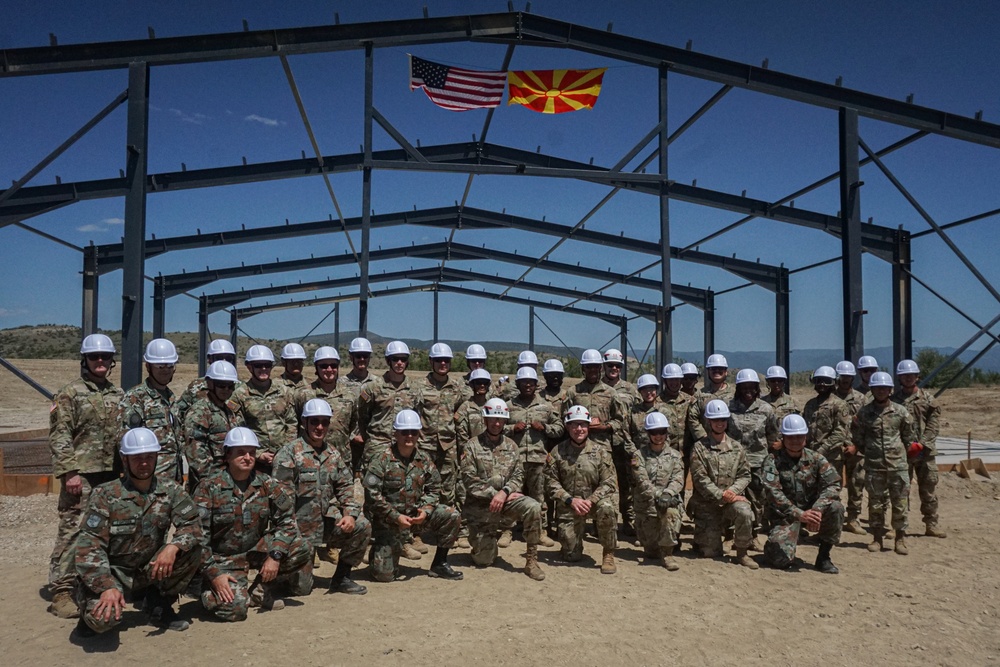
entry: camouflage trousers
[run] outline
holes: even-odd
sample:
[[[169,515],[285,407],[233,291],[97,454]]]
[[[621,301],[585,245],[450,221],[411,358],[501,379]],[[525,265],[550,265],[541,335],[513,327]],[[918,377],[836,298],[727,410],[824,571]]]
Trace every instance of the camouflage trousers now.
[[[409,531],[394,525],[385,524],[373,519],[372,546],[369,558],[369,567],[374,580],[382,582],[392,581],[397,574],[399,560],[404,544],[407,540]],[[421,532],[435,536],[438,548],[451,548],[457,540],[461,523],[461,515],[453,508],[439,503],[421,526]]]
[[[653,556],[662,556],[663,549],[677,546],[681,525],[681,506],[663,509],[649,508],[636,505],[634,509],[635,513],[635,528],[637,537],[646,554]]]
[[[439,446],[432,449],[425,449],[424,451],[434,463],[441,477],[441,483],[440,502],[451,507],[455,507],[456,487],[458,476],[458,464],[457,447],[453,444],[445,450]]]
[[[935,492],[938,481],[938,471],[935,456],[926,456],[909,464],[909,478],[911,483],[916,477],[920,502],[920,509],[924,523],[928,526],[936,526],[938,522],[938,500]]]
[[[249,573],[251,569],[258,570],[263,566],[270,548],[270,539],[266,537],[260,540],[254,549],[244,554],[225,556],[214,554],[215,562],[224,573],[236,578],[235,582],[228,582],[234,593],[233,602],[225,603],[218,600],[207,578],[203,585],[201,600],[203,607],[220,620],[231,622],[246,620],[250,602],[249,587]],[[277,579],[261,586],[273,586],[276,582],[287,581],[289,585],[291,596],[304,596],[310,594],[313,583],[313,546],[306,540],[300,537],[292,542],[289,552],[279,563]]]
[[[859,454],[845,456],[845,485],[848,497],[846,511],[847,521],[854,521],[860,516],[862,509],[863,494],[865,486],[864,456]]]
[[[372,526],[365,516],[356,517],[354,529],[350,532],[343,531],[337,524],[340,518],[326,517],[324,521],[324,534],[323,539],[328,547],[340,549],[339,560],[354,567],[361,563],[372,535]]]
[[[730,525],[734,527],[734,537],[733,546],[737,549],[748,549],[753,539],[753,525],[754,515],[750,503],[741,501],[725,504],[713,501],[706,501],[693,494],[688,506],[688,513],[694,517],[693,541],[702,551],[717,555],[722,555],[722,538],[724,528]]]
[[[119,567],[112,563],[110,569],[119,589],[126,595],[154,587],[164,596],[174,597],[184,592],[200,568],[204,555],[204,548],[197,546],[187,552],[178,552],[171,575],[161,580],[155,581],[151,578],[150,562],[140,569]],[[116,620],[113,615],[108,621],[94,616],[93,612],[100,599],[100,594],[81,584],[76,587],[76,599],[82,619],[88,627],[98,633],[104,633],[110,631],[120,623],[122,619]]]
[[[357,442],[352,438],[350,442],[351,460],[350,460],[353,473],[357,476],[361,471],[364,460],[364,443]]]
[[[772,514],[771,519],[772,527],[763,550],[765,558],[771,565],[777,568],[786,568],[793,563],[802,526],[800,522],[777,517]],[[825,544],[836,545],[840,542],[841,531],[844,520],[844,506],[838,501],[834,501],[823,510],[821,523],[817,536],[820,542]]]
[[[541,534],[541,506],[534,498],[524,495],[516,499],[505,503],[501,511],[496,513],[490,512],[487,504],[480,502],[466,505],[463,511],[463,523],[468,525],[472,559],[476,565],[485,566],[492,564],[498,553],[498,541],[501,533],[511,522],[520,521],[526,543],[530,545],[538,545]]]
[[[885,521],[886,507],[891,503],[892,516],[891,525],[894,530],[905,530],[907,526],[909,483],[906,471],[878,471],[866,470],[866,488],[869,498],[868,512],[869,516],[869,528],[874,535],[880,536],[885,534]]]
[[[751,479],[742,495],[746,497],[752,509],[754,518],[753,525],[754,533],[764,525],[766,531],[764,508],[765,493],[761,467],[755,467],[751,469]]]
[[[629,525],[634,525],[635,517],[632,499],[632,489],[630,472],[631,464],[631,456],[626,450],[624,446],[616,445],[611,449],[613,462],[616,472],[618,487],[618,507],[623,523]]]
[[[561,554],[564,559],[570,562],[580,560],[583,550],[583,540],[586,530],[586,520],[593,519],[596,526],[599,541],[604,549],[617,549],[617,498],[609,497],[594,503],[587,515],[579,516],[571,508],[561,503],[557,504],[555,515],[557,539],[561,544]]]
[[[545,492],[544,462],[538,463],[526,462],[524,465],[524,476],[523,493],[539,503],[541,510],[541,525],[543,529],[547,528],[549,524],[548,520],[547,503]]]
[[[59,521],[56,539],[49,563],[49,590],[53,595],[59,592],[71,592],[76,575],[72,554],[65,558],[78,533],[82,514],[88,504],[90,495],[94,487],[115,479],[114,472],[81,473],[82,491],[81,495],[74,495],[67,492],[65,486],[65,477],[60,480],[60,490],[57,507]]]

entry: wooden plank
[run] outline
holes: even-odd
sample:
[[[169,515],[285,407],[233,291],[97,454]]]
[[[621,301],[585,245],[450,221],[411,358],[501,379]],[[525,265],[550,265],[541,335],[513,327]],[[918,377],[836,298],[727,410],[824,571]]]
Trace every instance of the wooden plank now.
[[[53,493],[58,489],[54,475],[9,475],[0,473],[0,495],[7,495],[20,497],[39,494],[48,494]]]
[[[49,433],[49,429],[37,429],[22,431],[4,433],[0,433],[0,442],[15,442],[40,439],[41,438],[47,438]]]

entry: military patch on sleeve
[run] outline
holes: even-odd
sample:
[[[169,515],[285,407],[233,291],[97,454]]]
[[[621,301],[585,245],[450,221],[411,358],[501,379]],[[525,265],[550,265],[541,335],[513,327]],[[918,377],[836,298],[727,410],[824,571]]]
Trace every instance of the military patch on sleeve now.
[[[130,428],[138,428],[143,426],[143,419],[138,411],[130,411],[128,420],[128,424]]]
[[[767,471],[765,475],[765,479],[767,482],[771,482],[775,481],[776,477],[774,473],[771,470]]]
[[[201,506],[198,511],[200,516],[203,521],[208,521],[211,516],[211,510],[207,507]]]
[[[185,519],[193,518],[196,513],[196,509],[193,501],[188,498],[186,498],[179,502],[176,508],[178,515]]]
[[[381,480],[377,476],[372,473],[370,473],[365,476],[364,481],[364,486],[367,488],[374,489],[380,487]]]
[[[95,513],[89,515],[86,521],[87,526],[92,529],[96,529],[101,523],[103,519],[101,515]]]

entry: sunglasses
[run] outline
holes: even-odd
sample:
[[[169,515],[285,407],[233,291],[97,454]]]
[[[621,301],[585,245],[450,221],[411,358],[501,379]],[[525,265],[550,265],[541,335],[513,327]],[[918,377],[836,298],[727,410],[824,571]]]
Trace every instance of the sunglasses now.
[[[85,355],[87,360],[94,361],[107,361],[113,358],[113,353],[89,353]]]
[[[160,370],[171,370],[175,369],[175,364],[152,364],[153,367]]]
[[[322,362],[315,365],[319,369],[324,369],[339,368],[339,363]]]
[[[388,362],[392,364],[399,363],[408,363],[408,357],[404,356],[395,356],[388,358]]]
[[[254,363],[250,364],[250,367],[255,370],[270,369],[274,366],[272,363],[262,362],[264,363]]]
[[[372,356],[368,353],[351,353],[350,356],[355,359],[368,359]]]
[[[233,390],[235,387],[235,383],[231,382],[225,382],[213,381],[214,388],[225,390]]]

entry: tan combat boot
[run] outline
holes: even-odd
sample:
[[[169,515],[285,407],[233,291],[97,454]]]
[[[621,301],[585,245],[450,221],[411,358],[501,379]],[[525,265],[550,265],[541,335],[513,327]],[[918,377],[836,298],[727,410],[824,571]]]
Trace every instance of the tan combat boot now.
[[[339,549],[331,547],[319,547],[316,552],[319,559],[335,566],[339,563]]]
[[[734,563],[752,570],[756,570],[759,569],[759,565],[748,555],[748,549],[745,548],[741,549],[737,549],[734,559]]]
[[[537,553],[537,545],[527,545],[526,560],[523,570],[525,574],[535,581],[541,581],[545,579],[545,575],[538,564]]]
[[[900,555],[908,555],[908,550],[905,543],[905,531],[901,530],[897,530],[895,536],[894,552]]]
[[[609,549],[605,549],[603,552],[603,559],[601,567],[601,574],[615,574],[617,570],[613,550]]]
[[[925,536],[939,538],[947,538],[947,533],[939,529],[936,524],[927,524],[925,531]]]
[[[429,553],[429,547],[425,545],[420,536],[418,535],[413,537],[412,547],[421,554],[425,554]]]
[[[868,551],[875,553],[882,551],[884,548],[883,540],[884,538],[884,532],[873,532],[873,540],[867,547]]]
[[[412,544],[406,543],[402,545],[401,557],[405,558],[409,560],[420,560],[422,556],[421,552],[416,549]]]
[[[501,535],[498,541],[498,547],[503,548],[509,547],[512,541],[513,537],[511,530],[504,530]]]
[[[843,527],[843,532],[845,532],[860,535],[865,535],[866,531],[861,526],[858,522],[857,518],[852,518],[845,523]]]
[[[556,546],[556,542],[549,537],[547,533],[543,530],[540,537],[539,545],[545,547],[552,547]]]
[[[68,619],[79,618],[79,609],[70,592],[66,591],[59,591],[53,597],[50,605],[48,611],[59,618]]]
[[[669,546],[664,549],[663,562],[664,567],[669,571],[676,571],[679,569],[679,565],[673,555],[674,548],[673,546]]]

